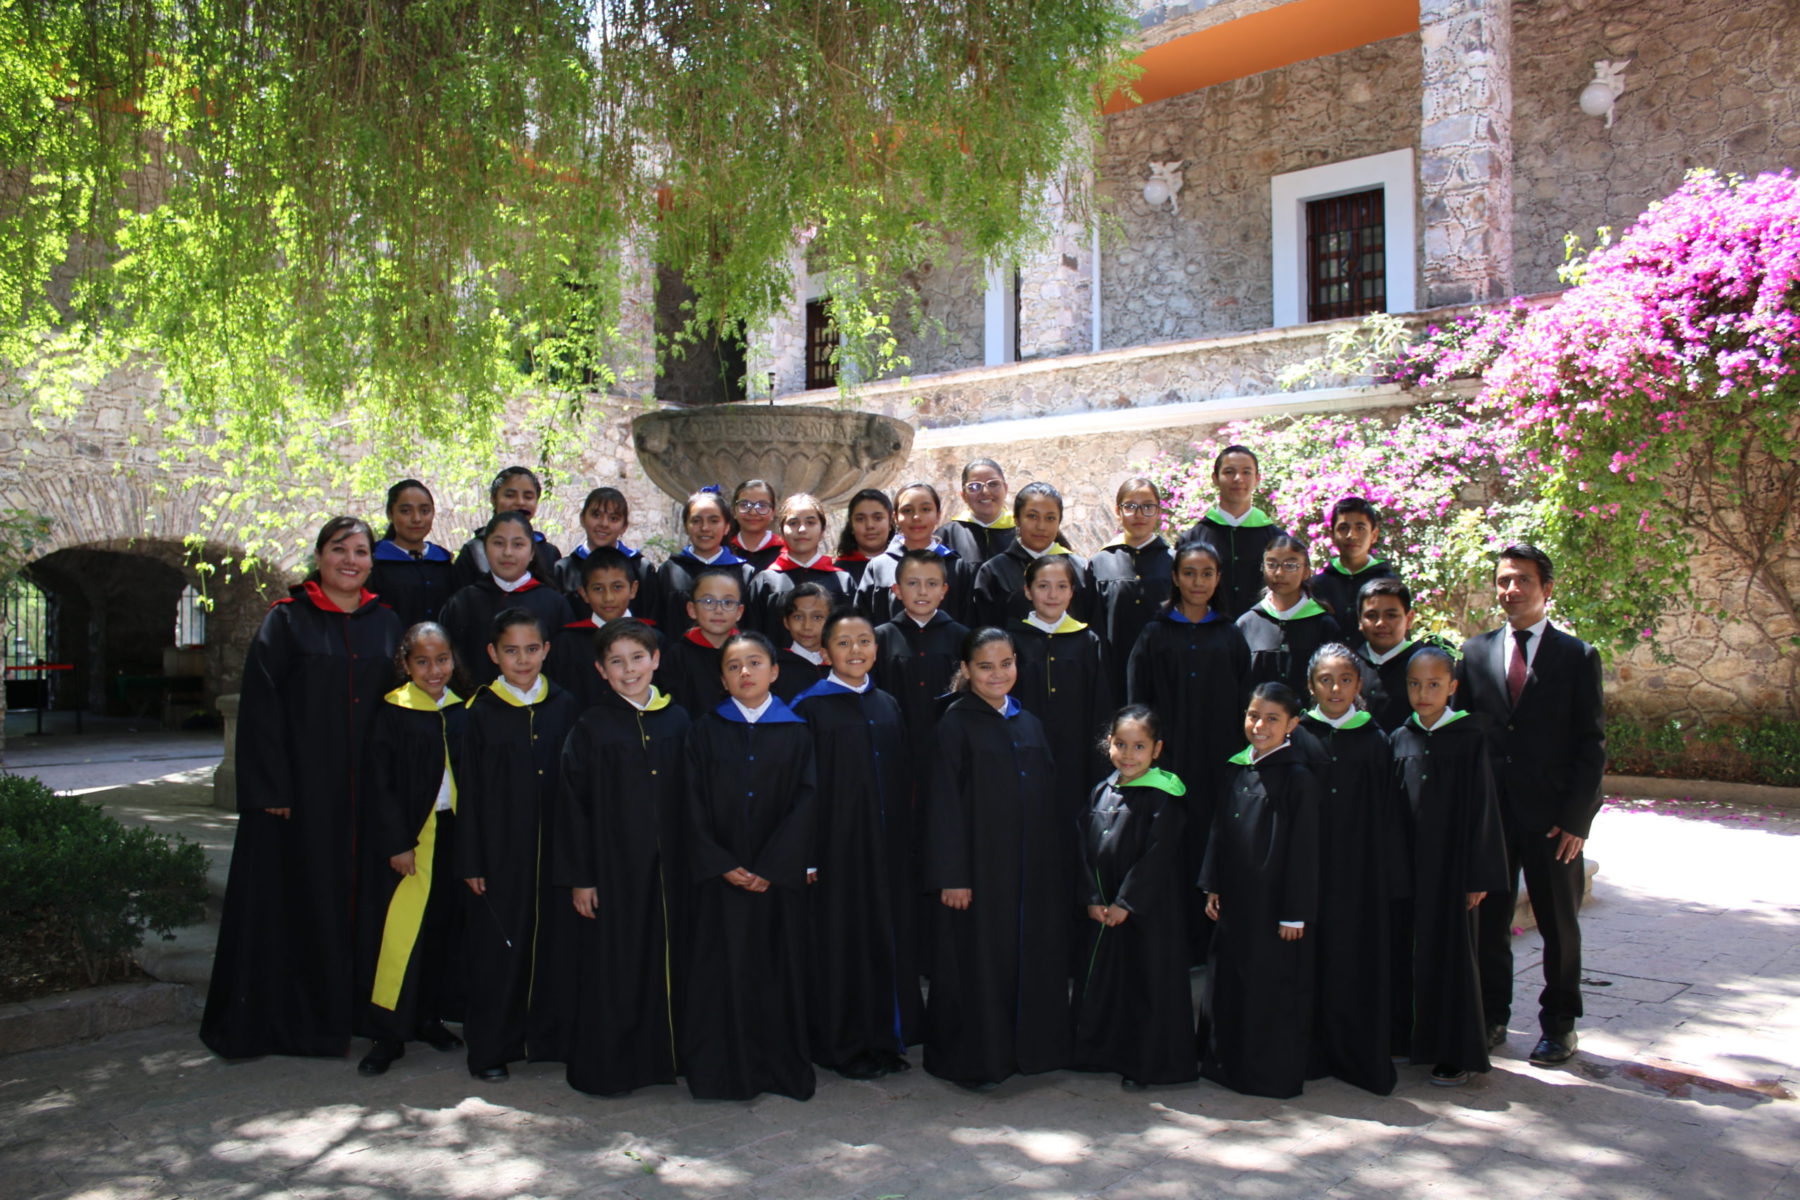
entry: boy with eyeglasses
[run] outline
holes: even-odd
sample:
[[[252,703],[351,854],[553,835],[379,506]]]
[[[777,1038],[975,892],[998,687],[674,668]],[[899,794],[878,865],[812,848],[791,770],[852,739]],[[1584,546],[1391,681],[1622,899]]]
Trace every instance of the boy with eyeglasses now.
[[[692,715],[710,710],[725,699],[719,658],[726,641],[738,631],[737,623],[743,609],[743,581],[734,569],[706,569],[696,577],[686,608],[693,626],[680,637],[670,640],[658,679],[669,695]]]

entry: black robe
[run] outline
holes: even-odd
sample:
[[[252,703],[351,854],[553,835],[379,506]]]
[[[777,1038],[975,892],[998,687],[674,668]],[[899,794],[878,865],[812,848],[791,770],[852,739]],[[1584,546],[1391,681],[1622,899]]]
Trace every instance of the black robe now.
[[[452,592],[459,591],[490,574],[490,567],[479,531],[459,548],[453,563]],[[556,565],[563,557],[562,552],[539,531],[533,530],[533,573],[539,580],[554,581]]]
[[[584,710],[612,691],[597,668],[595,639],[603,624],[596,616],[590,614],[566,624],[554,634],[543,670],[545,675],[575,694],[579,708]],[[666,642],[653,621],[630,617],[647,625],[656,636],[658,652],[667,658]]]
[[[1357,605],[1357,597],[1363,585],[1377,578],[1397,578],[1397,574],[1388,562],[1373,557],[1360,571],[1353,573],[1346,570],[1335,556],[1311,579],[1310,594],[1334,615],[1343,629],[1347,631],[1353,630],[1358,626],[1360,614]]]
[[[1117,706],[1103,643],[1093,629],[1066,615],[1055,633],[1048,633],[1020,619],[1007,626],[1016,647],[1017,679],[1012,695],[1042,722],[1057,759],[1057,781],[1053,789],[1062,817],[1072,824],[1081,821],[1087,811],[1093,786],[1110,772],[1110,762],[1099,746]]]
[[[827,677],[830,669],[824,662],[814,663],[804,657],[789,644],[783,646],[777,653],[776,663],[779,668],[779,674],[771,689],[783,702],[791,707],[799,696]]]
[[[673,1083],[679,1068],[677,1002],[685,1003],[690,944],[689,875],[685,860],[685,742],[691,724],[685,711],[659,692],[642,712],[610,688],[584,712],[564,744],[561,760],[553,882],[559,888],[593,887],[597,890],[596,917],[576,920],[574,1021],[565,1078],[577,1090],[607,1096],[659,1083]]]
[[[860,588],[864,574],[871,560],[868,556],[858,549],[851,552],[834,556],[833,561],[835,566],[846,573],[850,579],[850,593],[853,603],[857,592]]]
[[[818,560],[813,566],[803,567],[793,563],[783,551],[767,568],[755,574],[750,584],[745,618],[740,624],[745,629],[761,632],[779,645],[789,637],[783,622],[782,609],[788,595],[802,583],[818,583],[831,595],[828,603],[831,610],[851,606],[856,583],[828,557]]]
[[[870,561],[861,578],[854,598],[855,606],[877,627],[905,616],[903,607],[893,592],[901,551],[891,548]],[[938,542],[934,548],[946,565],[947,587],[940,609],[954,620],[965,623],[970,603],[970,592],[975,571],[973,566],[950,548]]]
[[[1195,624],[1171,608],[1147,623],[1130,655],[1125,702],[1148,705],[1161,717],[1165,746],[1162,763],[1188,786],[1183,875],[1190,881],[1198,877],[1210,835],[1219,784],[1227,769],[1227,759],[1242,743],[1245,682],[1249,667],[1249,651],[1233,622],[1215,612],[1206,620]],[[1196,889],[1189,892],[1189,932],[1195,964],[1204,962],[1213,924],[1204,916],[1205,896]]]
[[[859,694],[828,678],[803,693],[794,709],[813,729],[818,777],[815,866],[820,878],[809,890],[812,935],[811,988],[808,1005],[813,1061],[825,1067],[841,1067],[869,1051],[900,1053],[922,1036],[922,1010],[913,929],[918,890],[910,793],[902,718],[897,701],[872,685]]]
[[[1319,783],[1297,749],[1288,745],[1251,764],[1248,749],[1232,759],[1238,766],[1223,791],[1200,880],[1202,890],[1220,895],[1220,915],[1210,954],[1199,1028],[1202,1075],[1238,1092],[1281,1099],[1300,1094],[1307,1074],[1317,938],[1313,935],[1318,913]],[[1301,938],[1282,941],[1277,925],[1288,920],[1307,923]]]
[[[1002,553],[1017,539],[1016,520],[1008,513],[1003,513],[994,526],[984,526],[971,518],[958,518],[943,525],[935,532],[938,539],[955,550],[963,560],[978,568],[982,563]]]
[[[1302,601],[1298,614],[1286,619],[1275,617],[1261,601],[1239,616],[1236,623],[1249,648],[1251,656],[1250,674],[1245,684],[1245,698],[1251,689],[1264,682],[1281,682],[1292,688],[1298,698],[1308,696],[1307,670],[1311,657],[1321,646],[1340,639],[1340,628],[1336,620],[1314,600]]]
[[[722,648],[709,644],[696,626],[666,646],[662,653],[661,665],[656,675],[656,684],[692,715],[710,710],[726,697],[722,674]]]
[[[1025,594],[1024,574],[1034,557],[1021,543],[1015,541],[1006,550],[983,563],[974,575],[969,604],[971,628],[989,626],[1011,630],[1015,622],[1032,611],[1032,604]],[[1065,557],[1075,566],[1075,586],[1067,612],[1078,620],[1091,621],[1096,603],[1086,559],[1068,552]],[[1059,548],[1049,552],[1063,558],[1064,552]]]
[[[428,542],[420,557],[415,558],[388,539],[376,543],[368,586],[398,617],[403,631],[422,621],[436,621],[453,588],[454,572],[450,552],[437,544]]]
[[[239,813],[215,957],[199,1036],[210,1049],[228,1059],[274,1054],[337,1056],[346,1052],[355,1019],[354,947],[357,865],[355,846],[365,736],[392,676],[400,620],[367,590],[353,613],[339,612],[311,582],[271,607],[246,654],[237,731]],[[269,808],[292,809],[287,819],[263,811]]]
[[[927,1000],[925,1069],[939,1077],[966,1082],[996,1082],[1017,1073],[1029,1074],[1059,1069],[1069,1061],[1071,1031],[1068,976],[1071,897],[1079,868],[1073,826],[1054,801],[1055,764],[1041,723],[1009,697],[1005,715],[974,694],[963,694],[950,704],[938,726],[938,752],[933,763],[921,883],[927,891],[972,888],[972,903],[966,910],[936,907],[931,984]]]
[[[613,548],[626,557],[631,580],[639,586],[630,603],[631,610],[655,618],[661,611],[656,568],[638,550],[616,542]],[[566,595],[574,614],[584,614],[589,611],[589,603],[582,594],[582,567],[591,552],[584,541],[568,554],[559,559],[548,577],[553,584]]]
[[[463,966],[461,954],[466,887],[455,871],[454,765],[459,754],[465,708],[452,692],[441,709],[423,690],[409,684],[388,693],[376,710],[365,757],[363,818],[360,847],[363,879],[358,925],[358,1032],[376,1039],[411,1041],[426,1022],[462,1019]],[[415,875],[400,876],[388,860],[409,850],[415,853]],[[436,811],[436,801],[447,770],[452,774],[452,809]]]
[[[1305,717],[1301,726],[1317,740],[1319,759],[1313,767],[1320,783],[1320,898],[1317,918],[1306,935],[1316,939],[1317,981],[1311,1079],[1328,1074],[1378,1094],[1390,1094],[1397,1080],[1390,1054],[1390,1029],[1392,1012],[1390,922],[1392,903],[1407,890],[1409,873],[1404,862],[1403,820],[1388,738],[1368,712],[1357,712],[1341,730],[1314,714]]]
[[[724,546],[729,552],[749,565],[753,575],[769,568],[785,550],[785,543],[778,533],[771,529],[768,541],[759,549],[752,551],[745,548],[736,534],[726,540]]]
[[[1234,526],[1220,519],[1220,510],[1213,508],[1180,537],[1180,543],[1204,541],[1213,547],[1221,559],[1221,577],[1218,590],[1213,599],[1213,607],[1227,617],[1236,618],[1255,604],[1264,589],[1263,556],[1269,542],[1288,531],[1259,509],[1253,507],[1247,514],[1244,523]]]
[[[1412,1022],[1408,1050],[1413,1063],[1453,1065],[1469,1071],[1486,1071],[1490,1067],[1475,947],[1475,913],[1466,907],[1467,892],[1504,892],[1509,882],[1496,793],[1482,718],[1456,713],[1451,721],[1428,733],[1410,719],[1392,738],[1395,773],[1406,803],[1411,867],[1410,941]]]
[[[1384,732],[1392,734],[1405,724],[1412,712],[1406,686],[1406,671],[1413,652],[1422,642],[1404,641],[1396,653],[1380,665],[1370,661],[1368,647],[1358,639],[1358,664],[1363,675],[1362,692],[1364,703]]]
[[[1121,541],[1110,544],[1091,557],[1088,566],[1095,593],[1093,621],[1108,651],[1115,696],[1125,694],[1128,659],[1144,627],[1161,612],[1172,593],[1173,556],[1167,541],[1160,536],[1135,549]]]
[[[687,612],[695,579],[704,571],[717,568],[736,571],[741,581],[740,597],[747,599],[755,568],[727,548],[722,548],[718,558],[710,564],[700,561],[688,547],[664,562],[657,572],[656,594],[660,605],[660,612],[657,616],[659,626],[671,642],[680,638],[696,624]],[[647,614],[651,610],[639,608]]]
[[[900,706],[907,733],[910,760],[920,772],[933,755],[941,697],[948,692],[961,661],[961,646],[969,630],[940,609],[923,628],[904,612],[876,629],[877,660],[873,675],[877,686],[896,698]]]
[[[486,573],[453,594],[441,613],[440,620],[449,634],[453,651],[466,677],[478,688],[499,678],[499,668],[486,652],[493,639],[494,620],[500,613],[518,607],[537,615],[547,643],[572,617],[566,597],[554,587],[535,577],[511,593],[503,590]]]
[[[809,1054],[806,997],[809,989],[806,870],[813,866],[816,778],[812,735],[804,722],[775,697],[769,709],[752,725],[730,699],[696,718],[686,751],[687,824],[694,891],[692,970],[682,1043],[688,1087],[695,1098],[745,1100],[767,1091],[805,1100],[815,1091],[815,1077]],[[768,890],[755,894],[724,881],[724,874],[741,867],[770,882]]]
[[[1171,1084],[1196,1080],[1195,1022],[1189,978],[1188,900],[1194,881],[1183,869],[1186,785],[1166,772],[1154,769],[1121,788],[1114,777],[1095,786],[1080,834],[1083,867],[1076,896],[1086,922],[1082,973],[1075,979],[1075,1024],[1073,1064],[1079,1070],[1113,1071],[1142,1083]],[[1086,917],[1086,907],[1112,904],[1129,910],[1127,920],[1111,929]]]
[[[554,886],[550,860],[561,835],[556,823],[556,799],[562,746],[579,713],[574,695],[546,678],[544,696],[534,704],[521,705],[497,683],[482,687],[469,702],[460,762],[457,855],[459,879],[485,878],[486,894],[465,899],[465,953],[468,969],[464,1033],[470,1070],[478,1071],[520,1060],[565,1061],[570,1041],[575,984],[576,915],[567,889]]]

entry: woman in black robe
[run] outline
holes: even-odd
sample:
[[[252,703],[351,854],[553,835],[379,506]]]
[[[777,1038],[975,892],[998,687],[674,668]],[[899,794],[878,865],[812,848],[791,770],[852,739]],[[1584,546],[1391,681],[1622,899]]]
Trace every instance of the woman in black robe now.
[[[325,524],[315,544],[315,574],[267,613],[246,658],[237,733],[239,823],[235,837],[216,953],[201,1028],[202,1042],[225,1058],[274,1054],[335,1056],[346,1053],[355,1019],[354,952],[355,835],[366,731],[390,679],[399,621],[366,587],[375,538],[363,521],[341,516]]]
[[[1434,682],[1443,695],[1429,708],[1415,695],[1415,715],[1392,736],[1395,775],[1405,799],[1411,855],[1411,1028],[1407,1049],[1414,1064],[1434,1064],[1432,1082],[1447,1086],[1463,1082],[1470,1071],[1485,1072],[1490,1066],[1475,947],[1475,911],[1481,897],[1504,889],[1508,882],[1498,803],[1481,716],[1445,709],[1456,688],[1450,655],[1434,646],[1415,650],[1408,666],[1409,681]]]
[[[1146,705],[1158,714],[1168,732],[1165,767],[1188,785],[1183,875],[1191,881],[1199,875],[1211,829],[1219,781],[1242,737],[1242,697],[1247,689],[1249,651],[1238,628],[1211,604],[1220,580],[1220,559],[1211,545],[1202,542],[1185,544],[1176,550],[1170,597],[1164,609],[1145,626],[1130,654],[1125,697],[1128,703]],[[1213,925],[1204,915],[1205,895],[1197,889],[1190,890],[1188,927],[1194,964],[1204,963]]]
[[[684,1004],[688,971],[690,886],[685,856],[684,748],[690,723],[687,713],[650,684],[659,645],[655,631],[638,621],[611,621],[597,643],[596,656],[619,683],[602,682],[602,693],[571,731],[562,752],[554,880],[570,890],[578,912],[588,904],[575,936],[575,1018],[566,1076],[569,1086],[590,1094],[615,1095],[654,1084],[675,1082],[678,1066],[679,1004]],[[616,689],[622,686],[641,695],[643,707]]]
[[[561,837],[555,820],[561,750],[580,712],[574,695],[534,669],[516,674],[510,667],[500,678],[478,690],[468,705],[460,767],[457,854],[458,874],[472,890],[465,914],[465,953],[469,971],[464,1028],[470,1073],[482,1080],[505,1079],[513,1061],[565,1061],[571,1036],[576,916],[567,890],[553,886],[552,857]],[[516,610],[497,619],[493,638],[503,654],[510,639],[534,639],[541,648],[544,635],[530,615]]]
[[[1155,714],[1144,706],[1127,706],[1115,716],[1107,738],[1115,771],[1094,789],[1080,838],[1084,869],[1076,897],[1087,915],[1082,958],[1084,969],[1076,978],[1073,1064],[1077,1069],[1119,1072],[1128,1091],[1150,1084],[1185,1083],[1198,1077],[1186,923],[1191,878],[1182,871],[1186,787],[1180,779],[1152,765],[1164,746]]]
[[[1237,767],[1224,790],[1200,878],[1217,931],[1212,941],[1199,1028],[1202,1075],[1241,1093],[1284,1099],[1301,1093],[1308,1068],[1316,939],[1311,935],[1318,908],[1318,781],[1290,738],[1300,721],[1299,699],[1284,685],[1269,682],[1252,690],[1244,726],[1251,745],[1231,760]]]
[[[808,988],[806,886],[813,851],[816,780],[812,734],[803,720],[771,693],[775,654],[766,638],[754,633],[734,636],[722,649],[729,699],[696,717],[686,749],[687,830],[693,891],[693,967],[682,1042],[689,1090],[695,1098],[748,1100],[765,1091],[808,1100],[817,1084],[809,1056],[806,1002]]]
[[[1042,724],[1009,694],[1017,677],[1013,643],[1000,629],[983,628],[968,635],[962,657],[970,688],[950,704],[938,726],[938,750],[933,766],[921,884],[940,899],[932,945],[934,962],[927,1005],[925,1067],[933,1074],[975,1090],[987,1090],[1012,1074],[1051,1071],[1067,1065],[1071,1033],[1068,988],[1070,914],[1078,863],[1071,822],[1055,801],[1055,767]]]
[[[1377,1094],[1390,1094],[1397,1080],[1390,1053],[1391,977],[1390,919],[1393,901],[1406,891],[1400,809],[1388,739],[1370,712],[1357,706],[1362,676],[1355,654],[1335,642],[1317,651],[1307,673],[1316,705],[1302,717],[1301,727],[1317,741],[1319,758],[1314,767],[1320,783],[1320,903],[1313,931],[1317,944],[1318,980],[1311,1079],[1329,1074]]]
[[[918,890],[913,848],[913,826],[902,717],[896,700],[874,686],[869,675],[876,653],[873,630],[861,613],[835,613],[824,630],[823,645],[831,673],[802,694],[794,709],[813,729],[819,785],[814,863],[820,875],[810,890],[813,986],[808,1007],[813,1061],[851,1078],[872,1078],[906,1068],[905,1047],[921,1038],[922,1006],[914,948],[913,921]]]

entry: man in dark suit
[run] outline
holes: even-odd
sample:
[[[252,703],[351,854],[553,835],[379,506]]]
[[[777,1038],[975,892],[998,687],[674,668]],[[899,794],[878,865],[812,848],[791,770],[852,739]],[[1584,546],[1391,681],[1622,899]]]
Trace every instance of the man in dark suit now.
[[[1575,1021],[1581,1016],[1579,908],[1584,884],[1583,846],[1600,806],[1605,747],[1601,662],[1594,647],[1549,625],[1545,611],[1555,582],[1551,559],[1535,546],[1519,542],[1500,551],[1495,576],[1497,599],[1508,620],[1505,627],[1475,636],[1464,644],[1458,701],[1485,720],[1500,799],[1511,886],[1488,896],[1478,913],[1478,958],[1490,1046],[1504,1042],[1511,1010],[1513,970],[1510,930],[1521,873],[1543,938],[1545,987],[1539,997],[1541,1037],[1530,1056],[1532,1062],[1550,1066],[1567,1061],[1576,1049]]]

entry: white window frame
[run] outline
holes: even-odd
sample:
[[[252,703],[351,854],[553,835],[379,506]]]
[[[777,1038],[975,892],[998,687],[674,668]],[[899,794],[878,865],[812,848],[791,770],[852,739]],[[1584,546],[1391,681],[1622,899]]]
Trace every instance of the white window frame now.
[[[1413,149],[1408,148],[1273,176],[1270,180],[1272,249],[1273,323],[1276,328],[1306,324],[1306,205],[1311,201],[1379,188],[1384,192],[1386,311],[1395,314],[1416,310],[1417,247],[1416,184]]]

